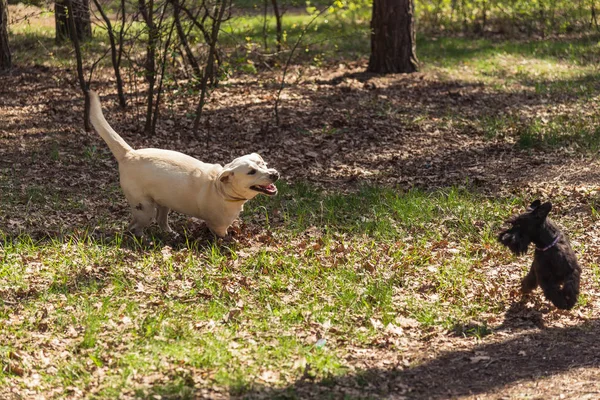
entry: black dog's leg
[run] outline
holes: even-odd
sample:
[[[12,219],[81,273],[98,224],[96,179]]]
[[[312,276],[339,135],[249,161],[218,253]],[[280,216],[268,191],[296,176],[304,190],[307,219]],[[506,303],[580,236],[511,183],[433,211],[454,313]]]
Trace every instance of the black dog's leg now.
[[[562,294],[565,300],[568,309],[572,308],[577,302],[578,297],[579,293],[580,275],[577,269],[570,274],[566,277],[562,290]]]
[[[568,309],[573,308],[574,302],[567,302],[567,301],[559,283],[550,281],[540,280],[539,283],[544,293],[545,297],[553,303],[557,308],[562,309]]]
[[[528,273],[522,280],[521,285],[521,290],[523,294],[525,294],[529,293],[535,289],[538,285],[538,281],[534,268],[534,264],[532,264]]]

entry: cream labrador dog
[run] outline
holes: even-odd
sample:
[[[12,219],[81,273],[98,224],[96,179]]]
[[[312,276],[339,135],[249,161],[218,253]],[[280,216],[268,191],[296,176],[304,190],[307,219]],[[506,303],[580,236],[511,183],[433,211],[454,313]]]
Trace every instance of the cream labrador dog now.
[[[223,167],[218,164],[207,164],[180,152],[151,148],[135,150],[126,143],[124,139],[113,130],[104,117],[98,95],[90,90],[91,107],[90,118],[93,126],[107,144],[118,162],[120,178],[120,184],[133,213],[133,219],[128,228],[137,236],[142,236],[144,228],[151,224],[155,217],[161,229],[172,232],[168,222],[168,213],[172,210],[202,219],[213,233],[220,237],[226,236],[227,230],[243,209],[244,203],[261,193],[271,196],[277,194],[277,188],[273,183],[279,179],[279,173],[274,169],[269,169],[259,154],[253,153],[237,158]]]

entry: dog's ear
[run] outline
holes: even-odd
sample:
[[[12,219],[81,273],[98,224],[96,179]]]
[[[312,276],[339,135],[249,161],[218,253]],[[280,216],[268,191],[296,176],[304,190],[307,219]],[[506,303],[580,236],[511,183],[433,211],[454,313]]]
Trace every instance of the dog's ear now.
[[[536,209],[541,205],[541,202],[538,198],[537,200],[533,201],[528,208],[528,211],[532,211]]]
[[[228,183],[233,175],[234,175],[234,172],[231,170],[223,170],[219,176],[219,181],[223,183]]]
[[[262,161],[264,161],[262,157],[257,153],[252,153],[252,155],[257,157]]]
[[[534,212],[536,216],[537,217],[541,219],[545,219],[552,208],[552,204],[550,202],[546,202],[537,207]]]

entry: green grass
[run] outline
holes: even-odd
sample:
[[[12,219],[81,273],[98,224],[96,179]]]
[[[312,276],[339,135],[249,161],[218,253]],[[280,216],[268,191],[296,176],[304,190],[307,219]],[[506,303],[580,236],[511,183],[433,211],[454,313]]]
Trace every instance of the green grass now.
[[[578,101],[581,107],[574,111],[562,113],[545,117],[536,117],[524,119],[512,114],[500,114],[489,116],[485,115],[468,122],[469,126],[483,133],[484,137],[488,139],[500,139],[515,138],[515,142],[520,148],[527,149],[535,148],[540,149],[546,148],[555,149],[563,147],[567,147],[581,152],[594,153],[600,150],[600,132],[598,128],[598,117],[593,111],[585,108],[589,104],[585,101]]]
[[[274,384],[303,374],[305,364],[311,365],[309,374],[320,379],[345,373],[343,353],[345,339],[356,345],[367,345],[400,316],[414,320],[424,332],[435,326],[449,330],[502,308],[503,292],[491,297],[482,290],[486,279],[482,269],[487,252],[497,252],[493,232],[519,199],[489,199],[457,187],[435,192],[412,191],[404,192],[367,186],[354,194],[323,194],[303,185],[280,185],[280,196],[253,202],[244,215],[248,225],[269,218],[269,240],[228,245],[198,244],[190,237],[189,245],[173,249],[166,243],[140,247],[118,235],[107,243],[76,235],[52,240],[36,241],[26,236],[4,237],[0,250],[0,320],[3,354],[18,351],[23,361],[0,357],[3,363],[41,374],[41,387],[74,387],[85,392],[91,384],[100,398],[114,398],[125,390],[133,390],[141,396],[156,394],[185,398],[192,395],[195,385],[190,376],[205,376],[208,382],[243,393],[271,366]],[[55,341],[55,346],[45,351],[54,368],[50,372],[26,362],[35,355],[39,334],[43,342]],[[0,371],[0,382],[15,379],[8,367]],[[316,347],[316,332],[327,339],[325,347]],[[68,351],[69,357],[60,357],[60,351]]]
[[[515,41],[511,40],[493,41],[486,39],[440,38],[436,40],[423,39],[418,41],[419,56],[424,63],[425,69],[437,73],[447,79],[458,80],[470,83],[481,83],[492,86],[498,92],[511,93],[527,90],[539,95],[568,95],[585,99],[589,99],[597,95],[599,88],[597,84],[598,73],[595,66],[600,59],[600,49],[597,35],[590,35],[580,38],[571,38]]]
[[[356,12],[343,14],[339,13],[327,13],[313,21],[313,16],[306,13],[296,14],[286,14],[283,19],[283,49],[291,49],[295,45],[306,26],[311,23],[299,47],[296,59],[312,63],[317,66],[334,57],[339,58],[358,59],[369,51],[368,39],[369,35],[369,14],[364,10],[357,10]],[[224,26],[221,38],[222,42],[225,46],[236,46],[243,45],[250,49],[258,47],[264,51],[263,20],[262,15],[240,15],[227,22]],[[267,47],[266,52],[275,52],[276,44],[276,29],[274,16],[267,19]],[[288,56],[287,52],[278,58],[283,62]],[[245,59],[245,54],[239,53],[238,58]]]

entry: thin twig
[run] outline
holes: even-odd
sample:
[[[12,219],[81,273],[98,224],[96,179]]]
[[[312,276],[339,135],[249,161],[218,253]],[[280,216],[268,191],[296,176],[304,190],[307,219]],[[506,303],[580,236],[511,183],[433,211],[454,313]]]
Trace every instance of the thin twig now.
[[[156,129],[156,125],[158,117],[160,104],[165,71],[167,61],[166,60],[171,39],[172,34],[175,27],[175,21],[173,21],[164,47],[163,54],[161,69],[161,72],[159,80],[159,84],[157,90],[157,94],[152,124],[152,132],[154,133]]]
[[[331,2],[330,4],[321,10],[314,16],[304,28],[301,33],[298,39],[292,49],[289,55],[283,70],[281,82],[275,99],[274,110],[277,127],[280,125],[279,110],[279,104],[282,92],[285,86],[285,80],[288,68],[292,58],[296,50],[300,44],[309,27],[326,11],[335,3]]]
[[[89,88],[93,74],[95,68],[100,61],[104,59],[110,50],[110,48],[107,48],[104,52],[99,58],[94,61],[91,67],[89,72],[89,76],[87,82],[87,87]]]

